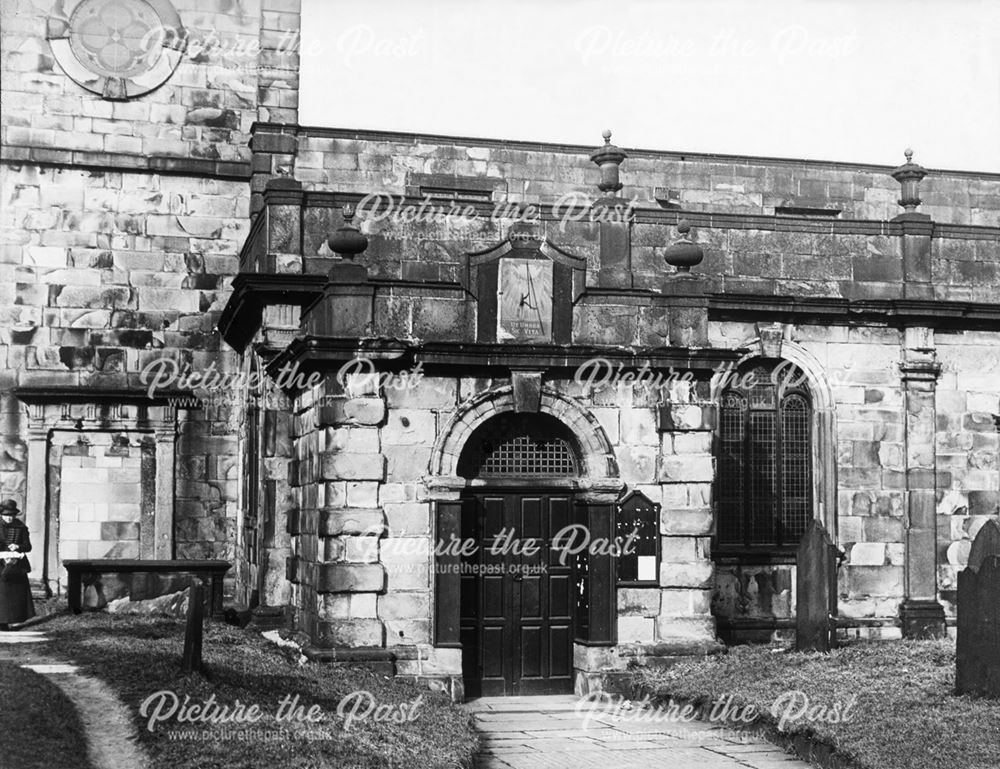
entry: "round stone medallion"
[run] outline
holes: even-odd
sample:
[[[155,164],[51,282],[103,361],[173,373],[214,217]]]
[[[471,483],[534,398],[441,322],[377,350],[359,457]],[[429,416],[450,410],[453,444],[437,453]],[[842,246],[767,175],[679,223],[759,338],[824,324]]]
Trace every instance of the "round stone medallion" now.
[[[178,15],[169,0],[70,0],[64,7],[64,12],[49,17],[47,36],[56,60],[69,77],[83,87],[108,99],[124,100],[145,94],[166,82],[180,62],[186,37]]]

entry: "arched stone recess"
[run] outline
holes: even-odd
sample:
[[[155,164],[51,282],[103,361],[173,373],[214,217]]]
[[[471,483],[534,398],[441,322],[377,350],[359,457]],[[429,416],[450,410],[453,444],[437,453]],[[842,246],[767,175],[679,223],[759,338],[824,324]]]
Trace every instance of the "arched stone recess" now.
[[[776,358],[787,361],[800,369],[806,377],[813,407],[812,440],[813,495],[816,502],[815,517],[823,523],[836,542],[837,536],[837,517],[836,406],[831,385],[819,360],[801,345],[786,338],[788,329],[777,327],[743,341],[735,347],[751,350],[736,363],[735,371],[747,362],[757,358]],[[711,382],[712,402],[718,404],[725,384],[725,376],[716,373]]]
[[[620,491],[619,471],[613,448],[598,420],[583,406],[575,400],[543,386],[541,396],[540,411],[561,421],[574,435],[582,467],[580,478],[573,483],[582,491]],[[513,386],[505,385],[479,393],[461,404],[455,414],[438,434],[430,459],[430,475],[427,480],[432,492],[436,489],[441,491],[461,489],[470,484],[457,473],[458,460],[467,441],[474,431],[491,417],[515,410]]]

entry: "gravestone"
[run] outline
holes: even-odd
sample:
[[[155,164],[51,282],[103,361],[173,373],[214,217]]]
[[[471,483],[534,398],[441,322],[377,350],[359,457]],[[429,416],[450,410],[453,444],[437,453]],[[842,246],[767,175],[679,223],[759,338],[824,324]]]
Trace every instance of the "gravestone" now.
[[[837,612],[837,578],[838,550],[824,526],[814,518],[809,524],[797,550],[796,573],[796,649],[800,651],[816,651],[827,652],[835,643],[835,616]]]
[[[204,610],[204,585],[201,579],[194,579],[191,586],[188,604],[186,621],[184,645],[182,660],[182,670],[185,674],[193,672],[203,673],[202,650]]]
[[[985,523],[973,542],[967,567],[958,574],[956,665],[956,691],[960,694],[968,693],[993,698],[1000,698],[1000,522],[993,518]]]

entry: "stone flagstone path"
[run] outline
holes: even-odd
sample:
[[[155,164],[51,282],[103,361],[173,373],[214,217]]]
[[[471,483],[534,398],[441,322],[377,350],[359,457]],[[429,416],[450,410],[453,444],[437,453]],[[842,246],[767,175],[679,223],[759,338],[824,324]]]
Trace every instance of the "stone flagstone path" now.
[[[149,764],[148,758],[138,743],[127,708],[104,682],[78,673],[76,666],[45,656],[34,645],[48,641],[43,632],[25,629],[14,632],[0,632],[0,659],[16,663],[45,676],[63,691],[73,704],[81,719],[88,742],[88,756],[92,769],[145,769]]]
[[[688,723],[651,720],[648,711],[624,711],[618,716],[610,706],[585,705],[582,713],[577,711],[579,699],[571,695],[481,698],[461,706],[472,713],[483,743],[476,765],[479,769],[648,769],[660,766],[676,769],[807,769],[810,765],[767,742],[717,725],[699,721]],[[594,707],[590,718],[585,718],[589,707]]]

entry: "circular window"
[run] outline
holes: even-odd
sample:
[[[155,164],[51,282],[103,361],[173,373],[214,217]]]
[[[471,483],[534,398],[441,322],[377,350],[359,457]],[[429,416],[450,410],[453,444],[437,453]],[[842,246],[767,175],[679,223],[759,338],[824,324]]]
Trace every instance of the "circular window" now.
[[[108,99],[128,99],[147,93],[163,84],[178,66],[186,36],[178,15],[169,0],[79,0],[75,4],[70,0],[64,14],[50,16],[47,35],[55,58],[66,74],[83,87]]]

